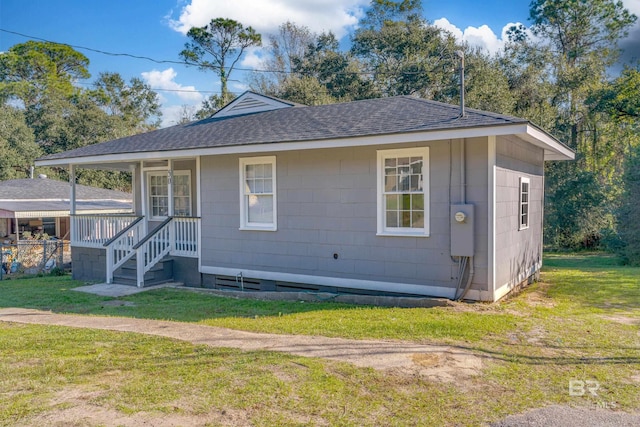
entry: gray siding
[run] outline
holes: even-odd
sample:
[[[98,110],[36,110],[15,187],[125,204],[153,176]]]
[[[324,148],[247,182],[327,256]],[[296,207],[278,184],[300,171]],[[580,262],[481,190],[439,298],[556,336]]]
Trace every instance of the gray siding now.
[[[389,283],[388,291],[394,292],[393,282],[450,288],[456,285],[456,265],[450,258],[450,204],[455,201],[450,186],[459,175],[458,142],[438,141],[427,144],[430,148],[430,237],[377,237],[376,176],[376,150],[413,147],[417,145],[364,147],[310,150],[276,153],[277,171],[278,230],[274,232],[239,230],[239,155],[203,157],[201,161],[202,193],[202,266],[289,273],[345,279],[344,286],[348,287],[348,278]],[[486,272],[487,249],[487,138],[468,140],[467,156],[468,202],[476,204],[477,236],[476,269]],[[478,274],[474,287],[486,289],[486,273]]]
[[[496,268],[495,281],[496,289],[506,285],[513,286],[526,279],[536,271],[536,264],[541,263],[544,189],[544,151],[513,136],[498,138],[496,148],[496,225],[495,238]],[[519,183],[522,176],[530,179],[529,229],[519,230]]]
[[[192,258],[172,256],[173,264],[173,280],[180,282],[187,286],[198,287],[202,284],[201,276],[198,270],[198,261],[196,258]]]
[[[104,249],[80,247],[74,246],[71,251],[72,263],[72,277],[74,280],[89,281],[95,281],[104,282],[106,278],[106,252]]]

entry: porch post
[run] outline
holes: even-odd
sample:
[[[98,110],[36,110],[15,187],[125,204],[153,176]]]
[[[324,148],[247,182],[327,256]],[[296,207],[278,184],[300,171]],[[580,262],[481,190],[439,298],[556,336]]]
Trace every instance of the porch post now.
[[[201,170],[200,172],[201,164],[201,157],[199,156],[197,157],[196,158],[196,215],[197,217],[201,217],[201,193],[200,176]]]
[[[168,166],[169,167],[168,172],[168,216],[170,217],[174,216],[174,194],[173,181],[174,163],[173,159],[169,159]],[[174,223],[169,224],[169,242],[172,253],[176,246],[175,241],[175,227],[178,226]]]
[[[168,172],[168,216],[174,216],[174,208],[173,185],[173,172],[174,164],[173,159],[169,159],[168,166],[169,167]]]
[[[139,166],[139,176],[138,174],[140,193],[141,211],[136,213],[143,216],[144,216],[143,225],[142,235],[145,236],[148,232],[147,197],[147,189],[145,180],[144,167],[143,161],[140,161]]]
[[[75,216],[76,212],[76,187],[75,166],[72,164],[70,164],[69,169],[70,194],[70,214]]]
[[[138,179],[136,175],[136,165],[129,165],[129,169],[131,176],[132,209],[133,213],[137,215],[139,212],[138,200],[136,199],[139,197],[140,193],[137,187],[138,183],[137,181]]]

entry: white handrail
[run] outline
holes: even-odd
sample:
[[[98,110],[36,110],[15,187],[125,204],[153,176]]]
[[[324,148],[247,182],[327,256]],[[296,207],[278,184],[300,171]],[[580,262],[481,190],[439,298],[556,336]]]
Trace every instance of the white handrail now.
[[[137,287],[144,287],[144,274],[148,271],[164,257],[171,252],[172,246],[172,218],[170,218],[142,240],[142,244],[138,243],[135,247],[137,268],[136,267],[137,279]]]
[[[140,240],[145,233],[146,225],[141,219],[136,222],[132,223],[129,229],[128,229],[121,235],[109,243],[106,247],[107,269],[107,283],[112,283],[114,272],[135,254],[136,252],[133,248]]]

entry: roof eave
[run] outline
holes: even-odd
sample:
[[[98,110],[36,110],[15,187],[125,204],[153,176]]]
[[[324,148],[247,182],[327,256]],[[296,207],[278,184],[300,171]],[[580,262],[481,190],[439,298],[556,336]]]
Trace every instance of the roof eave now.
[[[519,134],[521,138],[534,145],[544,149],[544,161],[562,161],[575,160],[575,151],[545,131],[528,122],[526,132]]]
[[[316,149],[409,143],[466,138],[506,135],[517,135],[523,139],[545,150],[545,160],[571,160],[575,158],[575,152],[547,133],[528,122],[524,121],[519,123],[508,123],[499,125],[420,131],[326,139],[256,143],[200,148],[180,149],[161,151],[150,151],[135,153],[126,153],[52,159],[40,159],[35,161],[36,166],[56,166],[63,167],[71,165],[84,166],[104,164],[113,166],[118,163],[130,163],[148,160],[190,158],[197,156],[291,151],[295,150]]]

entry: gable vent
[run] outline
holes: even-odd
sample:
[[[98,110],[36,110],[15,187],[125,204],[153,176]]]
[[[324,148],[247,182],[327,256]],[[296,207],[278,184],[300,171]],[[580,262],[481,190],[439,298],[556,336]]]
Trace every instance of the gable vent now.
[[[252,110],[265,108],[269,108],[270,105],[260,100],[256,99],[249,98],[245,98],[235,105],[228,111],[231,113],[241,113],[247,110]]]
[[[282,108],[292,107],[292,104],[279,100],[250,92],[246,92],[213,115],[213,117],[221,117],[230,116],[274,110]]]

